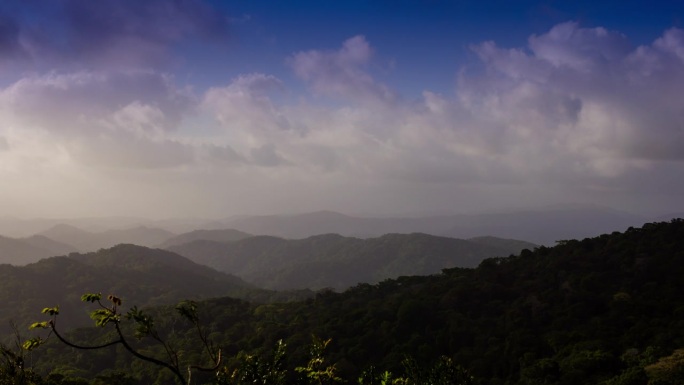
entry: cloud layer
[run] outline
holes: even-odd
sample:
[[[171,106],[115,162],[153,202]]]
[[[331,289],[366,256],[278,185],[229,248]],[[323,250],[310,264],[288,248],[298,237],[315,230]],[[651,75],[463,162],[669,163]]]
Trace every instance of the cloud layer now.
[[[163,63],[171,54],[173,45],[186,38],[208,40],[227,38],[227,18],[209,7],[194,7],[195,2],[106,2],[106,7],[91,10],[88,2],[68,1],[61,10],[69,21],[60,27],[66,42],[54,43],[47,32],[3,15],[0,46],[6,67],[28,60],[61,63],[48,70],[19,75],[0,89],[0,177],[16,186],[0,193],[8,208],[23,199],[33,200],[36,216],[42,210],[63,215],[54,205],[59,202],[81,214],[104,214],[103,203],[155,216],[268,211],[296,211],[327,208],[349,211],[410,211],[531,205],[539,202],[590,201],[637,209],[664,209],[684,193],[684,183],[679,181],[684,153],[684,31],[673,27],[649,45],[635,46],[620,32],[565,22],[530,38],[519,47],[505,48],[490,40],[469,47],[476,60],[466,68],[453,68],[459,75],[452,94],[441,95],[426,89],[419,97],[402,95],[377,79],[371,69],[376,48],[364,36],[352,36],[333,49],[298,51],[283,60],[308,93],[296,94],[292,85],[270,74],[248,73],[235,77],[231,83],[198,90],[180,81]],[[82,15],[115,15],[106,24]],[[647,200],[657,191],[659,203]]]

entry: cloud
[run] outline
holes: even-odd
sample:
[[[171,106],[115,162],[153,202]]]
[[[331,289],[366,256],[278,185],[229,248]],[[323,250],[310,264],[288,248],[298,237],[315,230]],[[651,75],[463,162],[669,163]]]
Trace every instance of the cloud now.
[[[555,26],[548,32],[540,36],[534,35],[529,38],[529,47],[535,58],[549,63],[555,67],[566,67],[578,71],[589,71],[596,70],[601,66],[608,66],[623,59],[630,52],[631,47],[627,37],[617,32],[609,31],[602,27],[592,28],[580,28],[577,22],[567,22]]]
[[[314,91],[323,95],[348,98],[360,98],[367,100],[390,101],[396,97],[388,88],[374,81],[372,77],[365,68],[371,59],[373,51],[364,36],[358,35],[346,40],[338,51],[324,51],[314,50],[299,52],[290,57],[288,62],[297,76],[309,83]]]
[[[459,70],[453,93],[440,94],[426,89],[418,97],[402,98],[392,87],[377,80],[370,70],[374,49],[362,35],[349,38],[337,50],[307,50],[292,54],[286,63],[308,89],[302,96],[282,79],[263,73],[244,73],[225,84],[198,91],[177,85],[177,78],[154,70],[118,69],[42,73],[17,80],[0,91],[0,149],[3,138],[11,147],[4,150],[1,173],[13,170],[42,178],[63,173],[73,180],[117,180],[150,198],[171,190],[178,194],[164,202],[187,202],[200,197],[207,212],[214,213],[213,205],[255,204],[264,210],[277,210],[280,203],[291,200],[290,210],[307,209],[311,204],[334,209],[396,211],[409,206],[438,209],[461,203],[473,208],[492,204],[538,204],[543,200],[570,201],[597,199],[606,205],[615,197],[634,203],[661,186],[675,203],[684,192],[682,183],[670,180],[681,172],[684,159],[684,31],[672,28],[648,45],[633,46],[624,34],[602,28],[587,28],[570,21],[533,36],[517,47],[502,47],[491,41],[472,45],[477,61]],[[179,37],[173,31],[150,40],[168,42]],[[282,195],[282,200],[268,203],[273,190]]]
[[[244,157],[236,152],[232,147],[227,145],[221,146],[206,144],[201,146],[200,147],[200,153],[204,155],[205,161],[211,164],[217,164],[221,166],[229,165],[230,166],[246,163],[246,161]]]
[[[158,140],[153,140],[123,131],[119,131],[80,140],[70,141],[67,148],[72,158],[81,164],[99,168],[119,168],[135,170],[146,169],[158,169],[178,167],[194,163],[195,159],[195,151],[192,146],[168,139]]]
[[[217,120],[227,129],[246,136],[241,139],[247,142],[253,142],[255,137],[266,134],[291,129],[290,124],[268,96],[283,89],[282,81],[273,76],[255,73],[239,76],[229,85],[225,87],[212,87],[205,93],[202,104],[204,108],[214,114]]]
[[[212,145],[219,143],[222,147],[210,149],[210,159],[237,161],[267,167],[288,164],[275,150],[274,143],[291,141],[288,136],[298,136],[286,111],[274,103],[270,96],[283,92],[283,83],[274,76],[255,73],[240,76],[235,79],[227,87],[211,87],[204,95],[201,108],[213,116],[221,128],[220,137],[212,137]]]
[[[248,159],[260,148],[273,148],[294,167],[309,171],[391,180],[437,183],[570,183],[611,184],[665,160],[680,160],[684,154],[682,127],[683,102],[676,95],[683,85],[684,72],[678,54],[682,42],[680,30],[670,29],[650,46],[632,47],[624,35],[601,28],[583,28],[573,21],[555,26],[546,33],[530,36],[527,48],[501,48],[491,41],[471,47],[480,59],[482,71],[462,72],[453,98],[425,90],[421,99],[413,101],[383,98],[392,93],[386,85],[377,82],[363,68],[372,57],[372,49],[363,36],[350,37],[338,51],[303,51],[292,56],[289,63],[295,73],[313,87],[312,92],[377,101],[372,103],[325,106],[307,102],[286,105],[275,103],[269,91],[255,92],[254,84],[267,85],[266,90],[281,88],[282,82],[266,75],[250,75],[236,79],[229,87],[211,89],[202,104],[211,111],[232,139],[229,144]],[[285,164],[272,159],[271,165]]]
[[[55,143],[72,155],[74,160],[93,166],[98,164],[121,167],[173,167],[191,161],[190,149],[169,137],[175,132],[185,116],[195,109],[196,103],[193,95],[184,90],[175,88],[172,79],[167,76],[145,71],[126,71],[122,72],[79,72],[68,74],[50,74],[22,79],[0,91],[0,121],[15,131],[21,130],[23,137],[33,133],[35,138],[43,138],[46,134]]]
[[[261,146],[257,148],[253,148],[250,152],[253,162],[257,165],[267,167],[273,167],[282,165],[286,165],[290,163],[278,153],[274,145],[272,144],[267,144]]]
[[[670,29],[650,46],[632,47],[624,35],[601,28],[580,28],[577,23],[563,23],[551,29],[548,33],[529,38],[529,52],[521,49],[501,49],[489,41],[473,48],[489,71],[482,78],[461,78],[460,97],[476,112],[499,118],[503,132],[512,146],[521,145],[520,140],[529,135],[527,147],[553,160],[553,154],[563,154],[564,161],[573,161],[579,169],[605,176],[617,176],[635,167],[640,169],[647,162],[666,159],[684,160],[684,133],[681,128],[684,104],[674,91],[684,86],[684,66],[677,53],[684,47],[680,29]]]
[[[172,129],[180,119],[194,104],[193,96],[181,89],[175,88],[172,79],[165,75],[147,71],[115,71],[99,72],[82,71],[66,74],[49,73],[45,75],[23,78],[0,91],[0,109],[24,121],[51,131],[75,131],[90,130],[87,126],[91,121],[104,120],[121,118],[126,109],[131,110],[136,105],[153,105],[164,115],[163,124],[167,129]]]

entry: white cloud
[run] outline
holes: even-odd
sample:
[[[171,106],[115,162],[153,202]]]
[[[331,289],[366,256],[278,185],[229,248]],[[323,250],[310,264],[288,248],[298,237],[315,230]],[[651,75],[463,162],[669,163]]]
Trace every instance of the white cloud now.
[[[592,28],[580,28],[577,22],[567,22],[555,26],[548,32],[540,36],[534,35],[529,38],[529,47],[535,58],[549,63],[556,67],[566,67],[578,71],[586,72],[598,70],[602,66],[608,66],[624,59],[631,49],[629,42],[625,36],[617,32],[609,31],[602,27]]]
[[[243,154],[270,145],[294,166],[306,170],[367,178],[391,179],[451,183],[580,183],[587,182],[612,184],[663,159],[678,159],[683,155],[681,121],[684,104],[675,96],[684,70],[674,65],[662,66],[677,53],[679,30],[671,30],[649,47],[631,47],[625,35],[600,28],[582,28],[575,22],[559,24],[544,34],[531,36],[527,48],[502,49],[491,41],[474,46],[485,70],[481,75],[462,74],[454,99],[426,91],[421,101],[409,102],[394,99],[389,103],[379,95],[392,94],[388,86],[376,82],[363,68],[373,56],[370,46],[361,35],[347,40],[339,51],[309,51],[296,54],[289,61],[296,74],[311,84],[314,91],[331,95],[373,98],[377,103],[319,106],[301,102],[295,105],[278,105],[264,92],[257,96],[245,91],[245,81],[239,79],[227,88],[212,90],[205,99],[231,136],[249,138],[232,142]],[[653,78],[669,79],[669,83],[653,82]]]
[[[314,91],[323,95],[353,99],[359,98],[365,101],[373,100],[384,101],[392,101],[395,97],[394,93],[385,86],[374,81],[372,77],[365,68],[372,56],[373,51],[364,36],[359,35],[346,40],[338,51],[325,51],[313,50],[296,53],[289,59],[289,63],[296,75],[309,83]]]
[[[490,71],[484,78],[464,80],[459,91],[472,106],[486,106],[487,110],[478,113],[500,116],[505,134],[515,134],[511,144],[515,143],[516,127],[533,135],[525,146],[534,150],[546,150],[547,156],[564,153],[567,159],[589,167],[586,171],[608,176],[616,176],[628,171],[632,167],[642,168],[645,162],[666,158],[681,159],[684,155],[681,145],[684,137],[681,127],[681,114],[684,104],[674,90],[684,88],[684,67],[680,63],[673,63],[670,56],[684,45],[675,37],[682,33],[678,30],[669,30],[651,46],[633,48],[623,35],[600,28],[584,29],[573,23],[564,23],[553,28],[548,33],[530,38],[530,54],[520,50],[503,50],[488,42],[474,48]]]
[[[212,213],[215,207],[230,208],[230,200],[273,210],[286,201],[292,212],[316,203],[316,208],[396,210],[409,204],[433,209],[461,202],[475,208],[493,201],[503,204],[538,203],[542,199],[571,200],[593,199],[606,191],[627,195],[659,185],[672,189],[673,196],[684,193],[682,184],[662,180],[681,168],[684,157],[684,56],[684,31],[672,28],[651,44],[633,48],[623,34],[601,28],[583,28],[571,21],[529,38],[526,47],[503,48],[491,41],[472,46],[480,61],[475,71],[462,70],[452,96],[425,90],[419,99],[399,98],[390,86],[377,81],[368,69],[373,59],[373,49],[363,36],[350,37],[337,51],[300,51],[289,58],[289,66],[310,88],[311,94],[292,96],[292,88],[272,75],[256,73],[240,75],[227,85],[215,85],[199,95],[176,85],[175,78],[152,71],[103,71],[43,74],[18,80],[0,91],[0,175],[28,173],[47,177],[46,186],[58,185],[58,177],[70,181],[95,180],[112,187],[114,179],[131,188],[130,199],[160,199],[160,207],[201,199],[201,209]],[[269,195],[277,191],[281,200],[268,203]],[[335,98],[331,103],[319,96]]]
[[[124,72],[80,72],[68,74],[51,74],[21,79],[0,92],[0,120],[16,132],[21,131],[23,136],[47,137],[53,143],[71,154],[73,160],[92,166],[100,164],[112,167],[172,167],[192,161],[191,150],[167,137],[177,129],[184,116],[195,108],[194,97],[185,91],[174,88],[171,78],[146,71],[129,71]]]

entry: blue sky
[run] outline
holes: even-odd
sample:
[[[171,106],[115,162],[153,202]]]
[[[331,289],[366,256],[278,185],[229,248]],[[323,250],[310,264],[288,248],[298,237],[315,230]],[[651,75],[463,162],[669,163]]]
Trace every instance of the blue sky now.
[[[199,216],[219,217],[247,213],[289,213],[326,209],[361,215],[492,211],[570,203],[598,204],[641,213],[669,213],[683,210],[684,112],[684,5],[679,2],[443,1],[127,1],[4,1],[0,6],[0,177],[6,187],[0,190],[0,214],[24,217],[130,215],[154,217]]]
[[[666,27],[681,27],[684,6],[675,2],[649,3],[641,1],[606,2],[584,1],[373,1],[304,1],[278,2],[261,0],[238,2],[213,2],[217,7],[224,10],[234,21],[231,25],[232,40],[204,51],[207,76],[216,77],[255,71],[272,73],[286,79],[291,75],[285,65],[285,58],[295,52],[308,49],[330,49],[351,36],[364,35],[378,50],[372,70],[375,75],[382,77],[409,96],[418,95],[425,89],[447,92],[453,91],[453,82],[444,81],[451,77],[455,82],[456,72],[474,61],[470,46],[490,39],[505,47],[519,47],[531,34],[539,34],[562,22],[575,21],[586,27],[599,26],[625,33],[634,45],[648,44],[660,36]],[[215,60],[217,54],[224,60]]]

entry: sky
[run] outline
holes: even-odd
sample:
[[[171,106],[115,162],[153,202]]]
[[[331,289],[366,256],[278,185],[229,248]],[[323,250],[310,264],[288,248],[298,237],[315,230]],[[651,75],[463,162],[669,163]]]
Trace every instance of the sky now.
[[[684,3],[677,1],[445,1],[437,0],[255,1],[151,0],[19,0],[0,3],[0,216],[36,217],[138,216],[152,218],[193,217],[221,218],[241,214],[295,213],[329,209],[355,215],[384,215],[474,213],[572,204],[601,205],[636,213],[661,214],[684,211]]]

